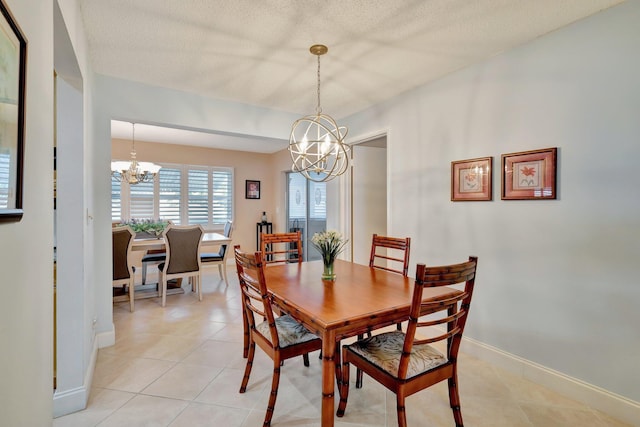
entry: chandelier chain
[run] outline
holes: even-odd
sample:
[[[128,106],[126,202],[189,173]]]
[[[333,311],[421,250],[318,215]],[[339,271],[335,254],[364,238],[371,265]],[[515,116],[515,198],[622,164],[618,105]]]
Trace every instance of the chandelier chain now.
[[[320,77],[320,55],[318,55],[317,58],[317,64],[318,62],[317,69],[317,105],[316,110],[317,114],[321,114],[322,110],[320,100],[320,86],[321,82]]]

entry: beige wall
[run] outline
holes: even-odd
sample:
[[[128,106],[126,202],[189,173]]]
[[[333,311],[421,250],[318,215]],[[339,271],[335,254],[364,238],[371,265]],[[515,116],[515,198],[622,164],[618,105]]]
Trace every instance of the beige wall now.
[[[234,168],[234,221],[233,244],[239,244],[243,249],[252,251],[256,249],[256,222],[260,221],[262,211],[266,211],[270,221],[274,221],[274,229],[278,229],[275,219],[275,215],[277,203],[284,199],[282,195],[276,196],[278,186],[274,185],[273,162],[274,155],[227,150],[222,150],[198,147],[136,141],[137,160],[166,163],[229,167]],[[131,140],[112,139],[112,158],[118,160],[127,160],[130,156]],[[245,199],[245,180],[261,180],[261,199]]]

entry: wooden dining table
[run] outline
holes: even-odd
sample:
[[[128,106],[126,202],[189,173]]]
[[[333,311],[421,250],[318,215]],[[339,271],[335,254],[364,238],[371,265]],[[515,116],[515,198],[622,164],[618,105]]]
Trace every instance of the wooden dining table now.
[[[414,279],[399,274],[345,261],[337,260],[334,266],[336,277],[334,282],[321,280],[323,265],[321,261],[316,261],[269,266],[265,270],[265,276],[268,288],[274,302],[281,310],[289,314],[322,339],[322,402],[321,427],[329,427],[334,425],[334,409],[335,375],[334,354],[338,340],[403,321],[408,320],[412,296]],[[446,299],[460,292],[455,288],[424,288],[424,302]]]

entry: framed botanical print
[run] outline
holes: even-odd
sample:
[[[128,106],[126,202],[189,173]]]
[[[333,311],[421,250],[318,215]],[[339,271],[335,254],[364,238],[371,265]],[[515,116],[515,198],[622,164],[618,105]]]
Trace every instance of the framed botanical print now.
[[[557,147],[507,154],[502,154],[502,190],[501,199],[506,200],[556,199],[556,177]]]
[[[486,157],[474,159],[457,161],[451,162],[451,201],[488,201],[492,200],[492,157]]]

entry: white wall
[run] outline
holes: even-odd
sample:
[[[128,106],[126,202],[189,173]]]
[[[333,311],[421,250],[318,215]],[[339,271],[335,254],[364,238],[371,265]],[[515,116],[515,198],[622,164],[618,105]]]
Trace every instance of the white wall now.
[[[351,135],[366,134],[381,127],[389,127],[390,227],[395,235],[412,236],[412,270],[418,261],[433,265],[463,261],[470,255],[480,256],[476,288],[467,331],[470,338],[638,402],[640,398],[638,354],[640,350],[640,312],[636,307],[640,297],[636,267],[640,250],[640,200],[637,183],[637,160],[640,156],[640,57],[637,50],[640,39],[640,2],[632,1],[613,8],[359,114],[346,119]],[[558,200],[541,201],[500,201],[500,154],[558,146]],[[493,202],[450,203],[450,161],[494,156]]]
[[[53,89],[52,2],[39,0],[4,0],[28,41],[26,96],[23,206],[25,215],[18,223],[0,223],[0,266],[3,295],[0,302],[0,426],[45,426],[51,424],[53,380],[53,182]]]
[[[369,264],[372,234],[388,235],[387,230],[387,189],[386,148],[370,147],[363,145],[352,145],[353,161],[352,174],[353,178],[352,212],[353,217],[351,245],[353,252],[352,260],[357,263],[368,265]]]

